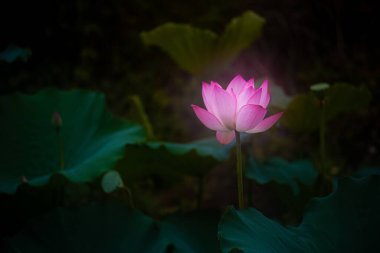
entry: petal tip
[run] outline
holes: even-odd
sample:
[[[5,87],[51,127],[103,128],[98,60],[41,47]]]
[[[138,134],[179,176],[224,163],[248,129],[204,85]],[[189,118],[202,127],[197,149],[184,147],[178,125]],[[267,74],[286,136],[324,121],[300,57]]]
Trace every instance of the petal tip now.
[[[202,81],[202,86],[209,86],[210,84],[205,81]]]

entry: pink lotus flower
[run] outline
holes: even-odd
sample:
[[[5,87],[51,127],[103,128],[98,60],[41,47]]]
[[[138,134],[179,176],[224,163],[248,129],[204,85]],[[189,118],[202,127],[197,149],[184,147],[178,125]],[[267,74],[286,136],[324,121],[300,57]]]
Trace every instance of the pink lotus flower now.
[[[216,131],[216,139],[222,144],[227,144],[231,142],[235,139],[235,131],[249,133],[257,133],[266,131],[278,121],[282,114],[281,112],[264,119],[270,99],[268,91],[268,80],[264,81],[260,88],[255,89],[253,79],[246,81],[238,74],[230,83],[225,91],[218,83],[211,81],[210,84],[203,82],[202,92],[203,100],[207,110],[196,105],[192,105],[193,110],[201,122],[208,128]]]

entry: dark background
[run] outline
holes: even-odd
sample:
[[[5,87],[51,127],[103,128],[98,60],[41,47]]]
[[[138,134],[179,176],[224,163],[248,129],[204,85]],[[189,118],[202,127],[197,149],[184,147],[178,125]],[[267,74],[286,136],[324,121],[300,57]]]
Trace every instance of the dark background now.
[[[251,1],[239,0],[231,1],[209,0],[177,1],[173,0],[157,1],[133,0],[129,1],[115,0],[78,0],[54,1],[8,1],[0,4],[0,52],[12,45],[30,49],[32,55],[25,61],[18,60],[12,63],[0,61],[0,95],[18,92],[32,93],[45,87],[57,87],[63,89],[78,88],[96,90],[103,92],[112,111],[119,116],[132,117],[129,95],[136,94],[140,96],[158,139],[190,142],[198,133],[187,126],[176,103],[172,104],[170,98],[186,96],[185,86],[191,82],[191,76],[176,65],[169,56],[156,47],[146,47],[139,36],[142,31],[148,31],[166,22],[186,23],[220,33],[231,19],[248,10],[256,12],[266,20],[261,37],[235,59],[230,69],[213,77],[214,80],[229,79],[240,72],[246,79],[253,75],[259,78],[270,76],[289,96],[308,91],[311,84],[322,82],[345,82],[355,86],[364,86],[370,90],[372,97],[369,109],[363,114],[347,116],[350,122],[337,120],[330,124],[331,132],[336,133],[333,139],[339,150],[332,150],[339,159],[345,159],[345,163],[352,167],[362,164],[379,165],[378,150],[380,145],[379,136],[379,92],[380,66],[378,62],[380,55],[378,34],[379,28],[377,1],[323,1],[286,0],[282,1],[264,0]],[[266,212],[270,217],[282,211],[271,205]],[[317,137],[311,136],[308,145],[313,146]],[[268,192],[266,196],[258,194],[266,206]],[[223,202],[224,197],[221,193],[217,198]],[[308,149],[300,145],[298,149]],[[270,188],[262,188],[263,193]]]
[[[140,1],[123,1],[119,0],[103,1],[9,1],[1,4],[1,16],[2,22],[0,47],[3,51],[9,44],[31,49],[32,55],[28,61],[9,64],[1,63],[1,93],[17,91],[32,91],[46,86],[92,88],[98,89],[111,95],[115,93],[137,93],[148,98],[151,93],[146,90],[173,84],[173,76],[183,75],[166,55],[155,48],[148,48],[143,45],[139,36],[140,32],[150,30],[166,22],[188,23],[198,27],[221,32],[230,19],[248,10],[252,10],[263,16],[266,20],[262,37],[241,55],[237,62],[245,62],[250,73],[255,72],[255,76],[270,72],[277,82],[291,92],[306,90],[310,84],[322,81],[344,81],[356,84],[368,83],[374,87],[379,78],[379,66],[376,61],[379,56],[377,10],[375,1],[238,1]]]

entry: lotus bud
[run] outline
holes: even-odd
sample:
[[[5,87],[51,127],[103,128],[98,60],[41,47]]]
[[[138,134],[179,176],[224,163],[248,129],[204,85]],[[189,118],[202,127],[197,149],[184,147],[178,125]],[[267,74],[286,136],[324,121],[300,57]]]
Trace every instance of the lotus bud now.
[[[59,130],[62,125],[62,120],[61,116],[59,112],[54,112],[52,116],[51,123],[52,121],[52,124],[57,131],[59,131]]]

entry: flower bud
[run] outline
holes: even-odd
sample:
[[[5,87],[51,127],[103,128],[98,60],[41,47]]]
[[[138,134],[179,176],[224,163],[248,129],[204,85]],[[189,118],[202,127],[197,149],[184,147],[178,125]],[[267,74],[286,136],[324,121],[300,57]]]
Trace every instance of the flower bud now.
[[[59,130],[62,125],[62,120],[61,116],[59,112],[54,112],[52,116],[52,117],[51,121],[53,126],[58,130]]]

